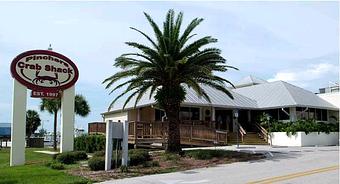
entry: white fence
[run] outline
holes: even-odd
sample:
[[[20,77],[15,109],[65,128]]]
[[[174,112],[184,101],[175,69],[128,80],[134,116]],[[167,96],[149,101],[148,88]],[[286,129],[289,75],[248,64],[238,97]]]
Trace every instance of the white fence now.
[[[277,146],[324,146],[335,145],[339,145],[339,132],[330,132],[329,134],[323,133],[312,132],[306,135],[304,132],[298,132],[294,135],[287,136],[286,132],[272,132],[271,135],[271,139],[272,145]],[[270,143],[270,140],[267,141]]]

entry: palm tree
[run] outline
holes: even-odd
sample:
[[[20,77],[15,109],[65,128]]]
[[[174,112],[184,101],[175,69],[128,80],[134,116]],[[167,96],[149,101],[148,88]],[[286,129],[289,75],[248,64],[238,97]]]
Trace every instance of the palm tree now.
[[[41,124],[41,120],[38,113],[36,111],[32,110],[28,110],[26,113],[26,135],[28,139],[28,146],[30,143],[30,138],[31,136],[37,129]]]
[[[57,150],[57,143],[56,139],[57,135],[56,136],[57,128],[57,114],[61,107],[61,99],[59,98],[55,99],[42,99],[40,106],[40,110],[43,111],[48,111],[49,113],[54,115],[54,134],[53,146],[54,150]],[[87,101],[86,100],[82,95],[76,95],[75,98],[75,108],[74,110],[76,114],[81,116],[84,117],[88,115],[90,111],[90,108]]]
[[[226,60],[220,55],[221,51],[216,48],[205,47],[209,44],[217,42],[217,39],[207,36],[201,38],[190,43],[188,42],[196,35],[191,32],[204,20],[200,18],[193,19],[180,35],[183,14],[181,11],[176,18],[174,10],[169,10],[166,15],[166,19],[163,25],[163,32],[147,12],[143,14],[153,29],[156,39],[155,41],[147,34],[135,28],[131,27],[131,29],[143,35],[149,41],[150,46],[134,42],[126,42],[127,45],[139,50],[140,52],[123,54],[115,60],[114,66],[123,70],[104,80],[103,83],[107,83],[106,88],[110,88],[121,79],[128,79],[111,89],[111,93],[120,88],[126,85],[126,89],[113,100],[109,108],[120,98],[127,93],[129,93],[123,107],[135,96],[135,106],[145,93],[149,91],[149,99],[155,94],[155,99],[157,103],[165,112],[169,122],[168,143],[166,149],[169,152],[181,152],[180,141],[179,117],[180,105],[184,100],[186,95],[184,86],[186,85],[194,90],[198,96],[202,97],[210,102],[210,98],[201,85],[206,85],[221,91],[233,98],[232,94],[226,88],[225,83],[229,83],[233,86],[231,82],[218,76],[214,75],[213,71],[224,72],[229,68],[236,69],[235,67],[225,65]]]

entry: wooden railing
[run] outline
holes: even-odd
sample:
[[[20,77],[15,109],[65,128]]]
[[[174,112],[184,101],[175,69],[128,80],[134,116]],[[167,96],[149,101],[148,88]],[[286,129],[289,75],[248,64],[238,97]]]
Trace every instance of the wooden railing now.
[[[268,142],[269,136],[270,136],[267,130],[259,124],[258,123],[254,123],[254,124],[258,131],[258,135],[267,142]]]
[[[199,122],[188,121],[184,122],[181,122],[180,127],[181,144],[196,145],[214,145],[216,144],[223,145],[227,144],[227,131],[220,131],[210,127],[202,121]],[[168,122],[161,122],[157,121],[151,122],[139,122],[131,121],[129,124],[129,141],[136,145],[140,143],[160,143],[164,144],[167,142],[168,134]]]
[[[240,128],[238,130],[241,138],[241,142],[245,141],[244,140],[244,136],[247,134],[243,127],[240,125],[241,124],[237,122],[237,126]]]

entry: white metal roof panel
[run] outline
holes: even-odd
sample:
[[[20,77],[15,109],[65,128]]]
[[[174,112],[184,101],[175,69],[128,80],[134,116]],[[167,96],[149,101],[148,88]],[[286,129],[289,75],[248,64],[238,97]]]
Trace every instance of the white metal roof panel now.
[[[276,82],[265,83],[257,85],[240,88],[232,90],[237,93],[241,94],[249,98],[256,100],[258,108],[273,108],[278,107],[299,106],[314,107],[332,109],[336,109],[336,107],[322,99],[313,93],[304,89],[298,87],[283,81],[274,81]]]
[[[202,97],[198,97],[195,91],[191,88],[185,87],[187,93],[186,98],[182,104],[185,105],[193,105],[222,107],[229,108],[227,107],[234,108],[242,108],[240,109],[248,108],[252,109],[257,107],[256,102],[255,100],[251,99],[240,94],[238,94],[230,90],[234,98],[235,99],[232,99],[224,93],[222,92],[207,86],[202,85],[202,87],[210,97],[211,103],[210,103],[205,99]],[[150,100],[149,97],[150,92],[148,92],[141,98],[142,99],[138,102],[136,107],[148,106],[149,105],[155,104],[155,99],[152,97]],[[124,101],[119,101],[109,110],[112,111],[116,111],[121,110],[124,104]],[[134,107],[134,105],[136,97],[135,97],[130,100],[130,102],[126,105],[125,109],[129,109]],[[124,99],[123,96],[122,99]]]

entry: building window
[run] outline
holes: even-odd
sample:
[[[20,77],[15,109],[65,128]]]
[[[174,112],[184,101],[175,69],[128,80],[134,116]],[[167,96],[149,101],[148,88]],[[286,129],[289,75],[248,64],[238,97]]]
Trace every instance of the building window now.
[[[296,107],[297,117],[297,119],[308,119],[308,109],[305,107]]]
[[[315,112],[315,116],[316,118],[315,119],[319,121],[321,121],[322,120],[321,115],[321,109],[316,109]]]
[[[180,112],[180,120],[199,120],[200,113],[200,109],[199,108],[187,107],[181,107]]]
[[[276,120],[278,120],[278,109],[273,109],[269,110],[263,111],[270,116],[272,118]]]
[[[279,120],[289,120],[290,119],[289,112],[289,108],[282,108],[284,109],[279,109]]]
[[[161,110],[157,109],[155,109],[155,121],[161,121],[163,116],[165,115],[165,112]]]
[[[315,116],[315,109],[313,108],[309,108],[308,112],[309,110],[309,116],[308,114],[309,119],[316,119]]]
[[[328,120],[327,115],[327,110],[322,109],[321,112],[321,120],[323,121],[327,121]]]

